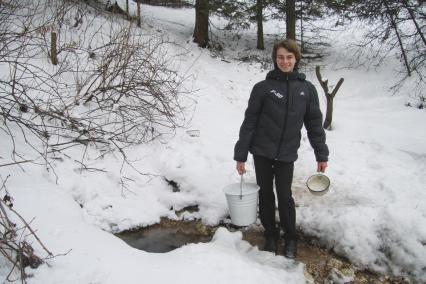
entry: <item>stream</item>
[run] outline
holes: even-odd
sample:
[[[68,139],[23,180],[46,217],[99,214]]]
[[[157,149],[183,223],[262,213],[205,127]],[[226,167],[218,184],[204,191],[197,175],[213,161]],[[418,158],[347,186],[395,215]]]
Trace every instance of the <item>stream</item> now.
[[[122,232],[115,235],[132,247],[154,253],[161,253],[168,252],[189,243],[209,242],[212,238],[216,229],[221,226],[226,228],[230,231],[240,230],[243,234],[243,239],[247,241],[252,245],[261,248],[263,244],[263,234],[261,226],[255,224],[245,227],[237,227],[227,222],[214,227],[205,226],[199,220],[191,221],[179,221],[163,218],[160,223],[140,229]],[[298,255],[296,260],[305,264],[305,276],[308,283],[369,283],[405,284],[409,282],[399,277],[392,277],[375,273],[365,270],[359,270],[347,260],[336,255],[332,252],[317,246],[314,240],[300,234],[300,238],[298,242]],[[282,240],[278,245],[282,252],[283,244]]]

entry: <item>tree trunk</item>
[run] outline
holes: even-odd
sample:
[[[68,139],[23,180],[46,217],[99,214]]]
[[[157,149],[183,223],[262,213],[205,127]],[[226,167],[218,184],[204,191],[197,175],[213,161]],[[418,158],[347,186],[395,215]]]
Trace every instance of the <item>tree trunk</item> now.
[[[142,0],[137,0],[137,26],[140,27],[141,27],[141,14],[140,1]]]
[[[344,80],[343,77],[342,79],[341,77],[336,86],[331,93],[329,92],[328,81],[329,80],[323,80],[320,71],[320,66],[316,66],[316,75],[319,82],[324,91],[326,97],[327,103],[326,116],[323,125],[324,129],[331,130],[332,119],[333,111],[333,102],[334,98],[342,84],[343,84]]]
[[[51,32],[51,48],[50,53],[51,61],[53,65],[57,65],[58,64],[57,53],[57,36],[56,32]]]
[[[195,43],[196,32],[197,34],[197,28],[199,25],[199,18],[198,7],[197,2],[199,1],[196,1],[195,6],[195,22],[193,34],[194,41]]]
[[[334,97],[331,97],[327,96],[327,101],[326,114],[323,126],[324,129],[331,130],[332,121],[333,109],[333,103]]]
[[[256,5],[256,9],[257,29],[257,49],[264,50],[264,43],[263,24],[263,0],[257,0]]]
[[[194,40],[198,45],[199,46],[203,48],[207,47],[209,42],[208,32],[209,22],[209,5],[208,0],[196,0],[195,9],[195,24],[193,36]]]
[[[303,11],[304,13],[303,6],[303,1],[301,1],[300,12],[300,46],[302,53],[305,49],[304,47],[304,43],[303,22]]]
[[[296,38],[296,28],[295,30],[296,23],[295,4],[295,0],[286,0],[286,38],[295,40]]]
[[[129,0],[126,0],[126,11],[127,19],[131,18],[130,17],[129,12]]]

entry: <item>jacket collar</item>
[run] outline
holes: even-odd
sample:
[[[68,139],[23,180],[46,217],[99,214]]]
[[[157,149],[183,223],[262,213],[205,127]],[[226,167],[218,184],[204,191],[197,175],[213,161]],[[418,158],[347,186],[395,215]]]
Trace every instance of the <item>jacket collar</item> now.
[[[301,73],[297,72],[299,71],[287,72],[283,72],[277,68],[267,73],[266,79],[271,79],[280,81],[295,80],[305,80],[306,78],[305,74]]]

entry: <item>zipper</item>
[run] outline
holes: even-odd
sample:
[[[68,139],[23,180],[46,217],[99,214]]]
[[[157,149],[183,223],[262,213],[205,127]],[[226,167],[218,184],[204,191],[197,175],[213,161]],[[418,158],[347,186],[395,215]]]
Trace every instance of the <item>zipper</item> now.
[[[286,112],[284,116],[283,128],[282,129],[280,139],[278,146],[277,151],[275,158],[275,160],[277,160],[280,152],[282,141],[283,143],[284,135],[286,128],[288,118],[289,102],[290,95],[289,88],[289,84],[288,75],[286,75],[286,81],[287,93],[286,108]]]
[[[292,92],[291,95],[288,88],[288,92],[290,100],[291,100],[290,109],[291,112],[294,113],[294,95]],[[288,85],[287,87],[289,87]]]

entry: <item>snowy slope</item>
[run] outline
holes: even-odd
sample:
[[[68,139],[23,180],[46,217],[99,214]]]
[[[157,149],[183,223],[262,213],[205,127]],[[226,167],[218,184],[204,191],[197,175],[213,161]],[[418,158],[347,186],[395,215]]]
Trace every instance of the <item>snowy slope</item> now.
[[[32,224],[47,247],[56,254],[69,253],[49,260],[49,264],[29,272],[34,273],[29,283],[133,283],[139,281],[153,283],[304,283],[303,266],[259,250],[241,239],[241,234],[219,229],[212,242],[207,244],[192,244],[165,254],[156,254],[139,251],[129,247],[110,233],[158,222],[161,216],[176,217],[172,210],[196,203],[201,210],[186,218],[201,218],[205,224],[217,224],[228,212],[222,189],[225,185],[239,180],[232,157],[233,149],[251,88],[258,81],[263,79],[267,73],[257,64],[243,63],[233,60],[237,52],[226,54],[227,63],[191,43],[194,14],[192,9],[171,9],[142,5],[144,27],[151,25],[177,42],[188,53],[178,59],[182,70],[192,75],[190,82],[196,90],[196,108],[188,129],[178,129],[177,134],[127,150],[137,170],[151,175],[142,176],[129,166],[123,165],[119,152],[96,160],[100,153],[90,147],[85,156],[91,166],[106,171],[82,172],[74,161],[63,156],[63,161],[54,161],[56,175],[40,166],[28,164],[0,169],[1,177],[11,175],[6,186],[15,200],[15,208],[29,220],[36,217]],[[322,74],[335,84],[341,76],[345,81],[336,97],[333,130],[326,133],[331,155],[327,173],[332,181],[331,192],[322,197],[310,196],[303,184],[316,168],[313,152],[304,133],[295,172],[294,191],[297,207],[297,224],[304,233],[318,237],[322,244],[347,257],[357,265],[381,271],[412,276],[419,281],[426,281],[426,194],[425,190],[426,178],[426,132],[421,130],[426,112],[403,106],[410,94],[391,95],[388,89],[395,79],[394,68],[399,63],[391,58],[386,65],[373,70],[341,68],[346,65],[343,52],[350,36],[349,32],[329,49],[329,55],[322,63]],[[325,100],[312,69],[309,65],[304,71],[318,89],[323,112]],[[162,176],[180,183],[181,192],[173,192]],[[83,154],[75,148],[66,153],[78,161]],[[0,155],[4,159],[10,156],[11,146],[7,142]],[[246,180],[254,181],[254,170],[250,159]],[[191,137],[185,130],[199,130],[199,137]],[[2,141],[8,141],[2,132]],[[41,255],[43,251],[34,243]],[[238,47],[243,49],[245,40]]]

